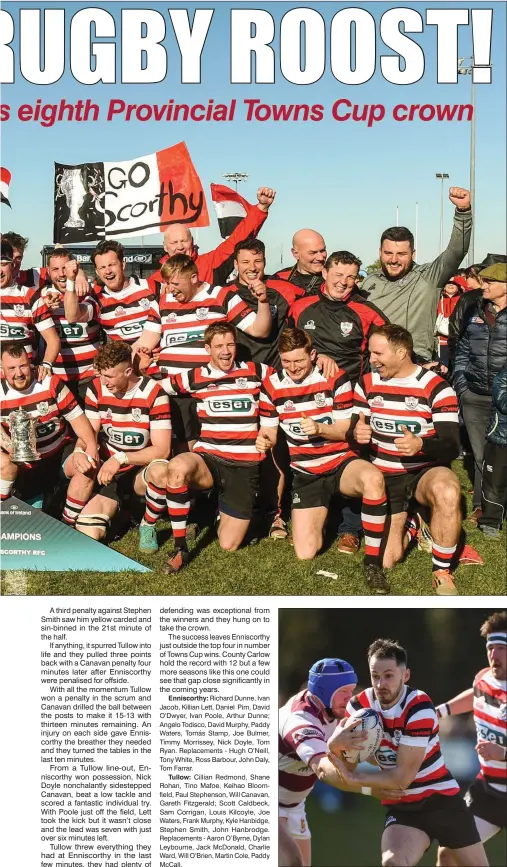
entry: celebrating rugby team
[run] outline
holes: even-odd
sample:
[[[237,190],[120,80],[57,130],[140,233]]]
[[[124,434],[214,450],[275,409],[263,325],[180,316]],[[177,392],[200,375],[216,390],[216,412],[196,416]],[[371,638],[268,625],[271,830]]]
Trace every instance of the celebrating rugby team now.
[[[507,281],[505,260],[459,271],[470,241],[472,218],[469,191],[452,186],[449,197],[456,210],[448,248],[432,263],[416,265],[413,234],[403,226],[386,229],[380,238],[380,270],[365,277],[359,257],[348,251],[329,252],[319,232],[300,228],[292,239],[293,266],[267,276],[264,243],[257,238],[275,198],[275,190],[262,186],[243,220],[213,252],[200,254],[187,227],[177,223],[166,228],[161,268],[147,279],[126,275],[123,246],[115,241],[101,241],[91,255],[97,278],[92,286],[67,249],[56,246],[43,269],[21,269],[26,239],[13,231],[1,236],[0,296],[2,429],[0,494],[3,501],[14,494],[53,513],[59,496],[61,520],[96,540],[107,540],[116,519],[136,502],[144,511],[139,527],[139,550],[147,555],[158,550],[157,520],[170,516],[173,540],[168,545],[167,573],[177,573],[188,564],[187,523],[199,492],[218,491],[217,530],[220,547],[233,552],[243,544],[255,513],[270,515],[270,537],[288,538],[286,503],[291,501],[291,530],[295,556],[308,561],[321,550],[330,509],[341,513],[336,554],[356,554],[364,537],[364,576],[369,593],[389,594],[388,570],[417,546],[432,553],[432,589],[441,596],[458,594],[453,572],[458,563],[481,563],[479,555],[464,542],[460,484],[449,464],[462,453],[465,423],[475,464],[473,519],[490,538],[497,538],[503,522],[507,477]],[[14,459],[8,415],[21,406],[36,419],[38,461],[24,463]]]

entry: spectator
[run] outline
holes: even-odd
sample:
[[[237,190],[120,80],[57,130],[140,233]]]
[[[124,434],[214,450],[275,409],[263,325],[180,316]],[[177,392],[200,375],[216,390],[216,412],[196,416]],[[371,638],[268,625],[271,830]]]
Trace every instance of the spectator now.
[[[492,389],[492,410],[489,422],[484,453],[482,487],[482,515],[479,521],[479,527],[485,535],[491,538],[498,538],[504,517],[507,494],[507,363],[494,378]]]
[[[468,306],[464,314],[456,349],[453,377],[454,386],[459,398],[464,421],[473,451],[475,472],[472,514],[470,520],[477,522],[481,514],[482,469],[486,432],[490,416],[493,379],[507,361],[507,267],[505,263],[497,263],[480,272],[482,284],[482,296]]]
[[[456,275],[447,282],[442,291],[437,310],[437,319],[435,324],[436,348],[440,363],[449,369],[449,353],[448,349],[449,319],[464,291],[466,291],[466,279],[462,276]]]
[[[480,272],[484,269],[482,265],[478,264],[474,264],[466,269],[466,278],[467,286],[468,290],[480,289],[482,284],[479,276]]]

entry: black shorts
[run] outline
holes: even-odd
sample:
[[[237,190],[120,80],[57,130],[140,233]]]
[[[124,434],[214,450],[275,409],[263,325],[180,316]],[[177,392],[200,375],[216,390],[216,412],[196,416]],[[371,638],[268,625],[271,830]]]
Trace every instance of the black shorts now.
[[[246,465],[232,465],[219,460],[208,454],[200,453],[199,455],[205,462],[213,478],[214,484],[219,492],[219,510],[224,514],[244,520],[251,519],[254,509],[255,501],[258,496],[260,464]]]
[[[136,466],[129,469],[121,473],[117,473],[109,483],[102,485],[96,482],[93,492],[93,496],[100,495],[115,501],[120,505],[127,500],[134,496],[134,485],[137,475],[144,469]]]
[[[75,443],[69,442],[59,452],[50,457],[41,459],[30,464],[19,464],[19,470],[13,488],[13,494],[23,501],[42,495],[45,503],[59,488],[66,488],[69,480],[65,475],[63,468],[64,463],[74,450]]]
[[[409,508],[410,500],[414,497],[417,486],[421,478],[430,470],[435,466],[430,466],[416,472],[410,472],[392,475],[385,473],[384,478],[388,500],[388,514],[394,514],[407,512]]]
[[[326,474],[307,474],[294,472],[292,483],[292,509],[305,509],[321,507],[328,509],[333,496],[340,493],[340,484],[341,476],[346,466],[360,458],[352,457],[343,461],[336,470]]]
[[[474,817],[460,794],[446,796],[435,794],[426,799],[421,803],[399,806],[394,805],[388,809],[385,822],[385,830],[395,824],[416,828],[426,833],[431,840],[437,840],[440,845],[453,849],[463,848],[481,842]]]
[[[191,440],[198,440],[200,432],[200,426],[197,413],[197,408],[195,399],[191,397],[179,396],[170,396],[170,402],[172,433],[173,437],[180,442],[187,442]]]
[[[475,779],[469,787],[465,797],[466,802],[473,815],[493,825],[503,828],[507,828],[507,797],[503,794],[489,788],[485,782],[479,779]]]

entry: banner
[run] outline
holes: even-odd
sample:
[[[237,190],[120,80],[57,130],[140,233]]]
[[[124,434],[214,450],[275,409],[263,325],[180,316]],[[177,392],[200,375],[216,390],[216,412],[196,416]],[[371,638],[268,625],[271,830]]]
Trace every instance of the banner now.
[[[97,162],[74,165],[55,164],[54,189],[54,243],[72,243],[98,241],[109,238],[138,236],[162,232],[172,223],[184,223],[191,227],[202,227],[210,225],[204,191],[185,144],[182,142],[174,146],[152,154],[125,161],[111,162]]]
[[[6,168],[2,167],[0,169],[0,201],[5,204],[11,207],[9,199],[9,186],[11,178],[11,174]]]
[[[225,186],[217,184],[210,184],[212,199],[219,226],[220,233],[222,238],[226,238],[230,236],[239,223],[247,215],[249,206],[245,199],[235,191]]]

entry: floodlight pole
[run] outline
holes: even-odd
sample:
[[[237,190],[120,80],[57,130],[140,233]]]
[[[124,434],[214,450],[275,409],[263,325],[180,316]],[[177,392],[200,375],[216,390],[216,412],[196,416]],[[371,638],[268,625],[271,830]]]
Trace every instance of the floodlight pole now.
[[[237,172],[229,172],[231,173],[224,173],[223,177],[230,182],[232,181],[235,185],[235,190],[237,193],[238,183],[243,182],[247,180],[249,176],[247,173]]]
[[[443,250],[443,224],[444,202],[444,179],[449,179],[449,174],[445,173],[436,173],[436,178],[441,180],[441,195],[440,218],[440,254]]]

